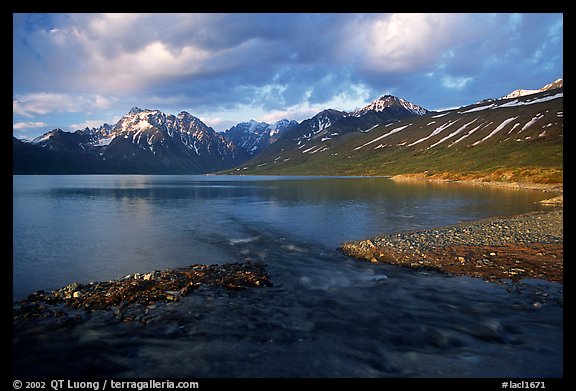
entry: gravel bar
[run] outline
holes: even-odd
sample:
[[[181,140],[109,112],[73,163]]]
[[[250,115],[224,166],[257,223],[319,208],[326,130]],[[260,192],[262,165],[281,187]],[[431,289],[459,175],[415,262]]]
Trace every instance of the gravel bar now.
[[[95,310],[106,310],[115,309],[115,316],[125,323],[141,318],[139,312],[147,311],[161,303],[178,301],[183,297],[203,288],[223,288],[227,290],[239,290],[257,287],[268,287],[272,284],[263,264],[248,260],[241,263],[214,264],[210,265],[196,264],[182,268],[169,269],[142,274],[136,273],[115,280],[83,284],[76,282],[51,292],[37,291],[13,305],[13,320],[54,317],[68,318],[68,309],[80,310],[87,314]]]
[[[346,242],[341,245],[340,250],[349,256],[377,263],[386,263],[408,267],[430,269],[457,275],[464,275],[482,278],[489,281],[497,281],[503,279],[511,279],[515,281],[525,278],[545,279],[551,281],[563,281],[563,209],[557,209],[552,211],[531,213],[509,217],[490,218],[431,229],[390,234],[367,240]]]

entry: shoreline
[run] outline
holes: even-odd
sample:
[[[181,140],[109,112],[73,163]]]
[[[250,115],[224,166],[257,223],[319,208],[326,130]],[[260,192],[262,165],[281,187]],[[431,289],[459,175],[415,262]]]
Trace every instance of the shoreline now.
[[[197,290],[216,288],[222,288],[226,290],[240,290],[273,286],[263,264],[247,260],[241,263],[209,264],[194,264],[186,267],[158,270],[147,273],[135,273],[116,280],[93,282],[83,284],[76,282],[51,292],[35,291],[23,299],[13,303],[13,321],[41,318],[52,318],[66,320],[81,321],[95,310],[107,310],[116,309],[113,315],[122,322],[140,321],[146,323],[146,313],[165,303],[175,302]],[[69,317],[75,310],[84,311],[84,315],[78,315],[74,318]]]
[[[465,275],[495,282],[505,279],[516,281],[527,278],[548,280],[563,283],[563,208],[559,207],[550,211],[538,212],[506,217],[495,217],[424,230],[399,232],[364,240],[344,242],[339,249],[345,254],[354,258],[375,263],[386,263],[416,269],[427,269],[454,275]]]
[[[482,230],[489,221],[506,222],[524,218],[531,215],[550,216],[556,212],[556,226],[562,226],[563,208],[563,184],[548,184],[486,181],[481,179],[465,180],[430,177],[425,173],[414,174],[402,174],[382,177],[395,181],[453,183],[535,190],[561,194],[538,202],[552,207],[551,211],[531,213],[519,216],[490,218],[427,230],[401,232],[371,239],[343,242],[338,249],[348,256],[377,263],[387,263],[412,268],[429,269],[456,275],[465,275],[482,278],[489,281],[495,281],[505,278],[516,280],[523,278],[534,278],[563,282],[563,233],[550,242],[529,240],[482,244],[454,241],[449,235],[470,225],[480,224]],[[271,282],[262,267],[247,261],[241,263],[225,264],[221,266],[192,265],[192,274],[184,268],[152,272],[145,275],[134,274],[122,279],[84,284],[75,283],[48,293],[42,291],[34,292],[18,302],[21,306],[15,319],[47,315],[44,305],[36,306],[41,302],[48,305],[61,304],[78,309],[108,309],[114,305],[137,304],[148,304],[158,301],[176,301],[201,285],[219,286],[229,289],[242,289],[259,285],[270,286]],[[126,284],[127,277],[144,280],[147,286],[137,289],[139,298],[126,296],[126,289],[122,287],[122,298],[112,304],[109,297],[101,296]],[[440,245],[427,241],[406,247],[400,242],[409,243],[416,237],[438,231],[443,230],[445,244]],[[165,285],[160,292],[156,286],[158,277],[171,278],[187,272],[187,282],[176,287]],[[253,282],[242,281],[243,275],[252,274]],[[243,271],[227,269],[231,265],[239,265]],[[100,294],[93,294],[93,286],[100,290]],[[222,279],[222,275],[228,275],[226,283]],[[216,274],[220,276],[219,281],[215,281]],[[89,301],[86,292],[92,296]]]
[[[441,183],[459,183],[463,184],[500,187],[512,189],[538,190],[539,191],[563,194],[563,183],[556,183],[550,184],[530,182],[511,182],[486,180],[481,178],[475,179],[448,179],[430,176],[425,173],[417,173],[415,174],[402,174],[394,175],[389,177],[391,180],[400,182],[423,181],[427,181]]]

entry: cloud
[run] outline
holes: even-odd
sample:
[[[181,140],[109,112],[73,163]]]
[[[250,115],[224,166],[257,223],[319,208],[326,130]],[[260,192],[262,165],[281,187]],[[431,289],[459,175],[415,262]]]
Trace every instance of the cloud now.
[[[101,95],[78,95],[58,93],[53,93],[39,92],[23,95],[17,95],[13,101],[13,112],[24,117],[32,117],[38,114],[43,115],[51,113],[72,112],[78,112],[83,111],[88,113],[94,110],[110,108],[115,99],[105,97]]]
[[[104,95],[124,95],[175,88],[188,94],[204,93],[198,89],[208,84],[221,85],[217,82],[223,79],[227,87],[237,90],[246,85],[256,88],[274,84],[274,79],[283,74],[301,75],[301,79],[319,75],[334,56],[334,36],[340,40],[339,21],[345,17],[340,15],[320,14],[124,14],[80,15],[54,15],[52,27],[46,27],[48,21],[30,31],[20,26],[15,32],[15,61],[24,66],[14,70],[15,83],[23,89],[70,93],[83,93],[87,91]],[[288,91],[287,99],[294,97],[293,91]],[[22,20],[26,16],[14,16]],[[317,33],[320,27],[323,34]],[[27,24],[20,21],[19,26]]]
[[[154,41],[142,47],[137,51],[122,53],[113,58],[108,57],[102,53],[93,53],[91,60],[92,71],[85,76],[83,82],[87,84],[91,89],[107,93],[118,91],[134,93],[144,91],[149,87],[160,83],[188,76],[196,76],[206,72],[204,63],[209,57],[209,52],[193,46],[186,46],[173,51],[165,44],[159,41]]]
[[[238,121],[230,119],[225,119],[218,117],[211,117],[201,116],[198,118],[208,126],[218,131],[223,131],[232,127],[238,123]]]
[[[465,87],[472,79],[471,77],[453,77],[447,76],[442,79],[442,85],[448,88],[455,89],[461,89]]]
[[[293,118],[292,112],[290,112],[286,110],[275,110],[277,111],[270,112],[258,118],[258,120],[263,122],[270,123],[274,123],[282,119],[289,118]]]
[[[14,114],[16,122],[34,119],[54,123],[38,116],[48,116],[54,113],[84,113],[86,117],[67,121],[79,124],[91,118],[107,117],[101,110],[127,110],[134,105],[174,112],[184,110],[217,120],[232,121],[224,113],[261,113],[260,118],[282,112],[303,115],[311,110],[337,104],[339,109],[350,110],[388,92],[429,108],[454,106],[490,96],[501,96],[516,88],[536,88],[562,76],[563,48],[563,14],[356,14],[350,13],[304,14],[160,14],[14,14],[13,47]],[[238,122],[249,118],[238,117]]]
[[[44,122],[40,121],[35,121],[37,122],[18,122],[13,124],[13,128],[14,130],[25,131],[29,129],[35,128],[39,128],[48,126],[48,124]]]
[[[72,130],[75,130],[89,128],[98,128],[108,121],[105,120],[86,120],[86,121],[79,123],[71,124],[67,127]],[[118,121],[116,121],[112,123],[116,123]]]
[[[357,32],[349,31],[355,44],[351,46],[346,46],[342,53],[346,56],[355,56],[359,58],[359,66],[361,70],[379,73],[403,73],[419,71],[428,69],[439,60],[446,51],[466,39],[468,29],[463,29],[467,18],[460,14],[427,14],[409,13],[407,14],[389,14],[373,15],[349,26],[350,31],[352,28]]]

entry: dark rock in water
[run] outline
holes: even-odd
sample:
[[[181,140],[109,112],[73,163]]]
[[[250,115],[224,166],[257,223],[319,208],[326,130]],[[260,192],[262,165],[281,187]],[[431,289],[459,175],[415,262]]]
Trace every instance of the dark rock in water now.
[[[272,284],[262,264],[248,260],[242,263],[231,263],[219,265],[201,265],[197,264],[183,268],[171,269],[143,274],[137,273],[120,279],[104,282],[95,282],[88,284],[74,283],[49,293],[42,291],[35,292],[14,305],[14,320],[30,319],[30,318],[62,316],[63,310],[67,307],[72,309],[89,311],[98,310],[105,310],[115,307],[124,309],[129,306],[140,306],[144,308],[148,307],[154,303],[164,301],[178,301],[182,297],[188,295],[198,288],[203,285],[234,290],[271,286]],[[115,314],[124,320],[135,320],[134,316],[126,317],[121,316],[124,311],[117,310]]]

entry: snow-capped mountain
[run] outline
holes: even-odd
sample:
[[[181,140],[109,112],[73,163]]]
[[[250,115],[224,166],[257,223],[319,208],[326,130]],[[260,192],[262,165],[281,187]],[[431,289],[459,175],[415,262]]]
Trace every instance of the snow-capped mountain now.
[[[251,156],[256,155],[271,144],[275,142],[283,133],[293,127],[298,125],[297,121],[282,119],[273,124],[269,124],[265,122],[258,122],[254,120],[239,123],[225,131],[224,135]]]
[[[353,119],[367,118],[378,113],[379,105],[374,105],[360,117],[345,116],[312,137],[299,140],[295,149],[284,142],[284,148],[278,149],[282,139],[267,151],[235,169],[245,174],[334,175],[393,175],[401,173],[454,172],[481,176],[499,170],[494,180],[509,180],[516,175],[526,175],[530,172],[541,170],[543,180],[555,181],[561,178],[563,131],[563,90],[551,88],[546,91],[515,98],[485,101],[456,109],[417,115],[412,114],[401,119],[385,121],[359,131],[349,132],[343,137],[341,133],[342,124]],[[290,137],[290,132],[282,138]]]
[[[196,155],[213,155],[225,159],[230,152],[234,154],[236,148],[222,136],[206,125],[199,119],[188,113],[183,111],[176,116],[172,114],[168,115],[157,110],[150,110],[134,108],[119,121],[110,133],[109,137],[115,139],[119,137],[155,154],[158,148],[167,147],[170,140],[187,148]]]
[[[294,121],[282,120],[274,124],[254,121],[242,122],[222,133],[216,132],[190,113],[166,114],[157,110],[134,108],[115,124],[69,132],[55,129],[29,142],[13,140],[14,173],[72,174],[97,173],[192,174],[220,171],[234,167],[243,173],[334,174],[386,175],[414,170],[487,170],[491,167],[526,166],[543,162],[550,166],[561,166],[563,131],[563,83],[561,78],[528,95],[524,91],[497,99],[489,99],[457,109],[430,113],[424,108],[400,98],[384,95],[363,108],[350,113],[331,109],[324,110],[298,124]]]
[[[299,124],[298,123],[298,122],[294,120],[282,119],[272,124],[271,131],[272,133],[273,131],[275,136],[282,133]]]
[[[229,168],[247,159],[247,154],[230,140],[206,125],[199,119],[184,111],[176,115],[166,114],[158,110],[142,109],[135,107],[112,127],[106,124],[98,128],[80,130],[72,133],[56,129],[33,140],[31,144],[65,155],[69,161],[76,159],[90,165],[87,171],[103,173],[186,173],[193,174],[210,172]]]
[[[71,154],[69,153],[84,153],[86,144],[87,146],[94,138],[94,136],[90,134],[65,132],[61,129],[57,128],[42,135],[30,141],[31,144],[56,152]]]
[[[563,79],[561,78],[541,88],[536,90],[522,89],[517,89],[506,95],[499,99],[504,99],[515,98],[523,96],[530,95],[563,87]]]
[[[104,138],[108,136],[114,127],[114,125],[113,125],[105,123],[98,127],[99,128],[93,127],[91,128],[87,127],[83,129],[76,130],[76,133],[87,135],[95,136],[95,138]]]
[[[295,141],[301,143],[306,140],[310,140],[326,130],[341,119],[349,115],[348,113],[332,109],[326,109],[309,119],[302,121],[297,128],[290,132],[290,136]]]
[[[394,108],[401,108],[406,110],[416,115],[423,115],[429,112],[428,110],[420,106],[397,97],[390,95],[384,95],[363,108],[355,111],[350,114],[355,117],[359,117],[371,111],[376,112],[382,112],[387,109]]]
[[[39,144],[41,145],[56,137],[61,133],[63,133],[63,129],[57,128],[55,129],[35,138],[30,141],[33,144]]]
[[[153,110],[134,108],[126,115],[120,119],[107,138],[107,146],[101,154],[102,159],[120,162],[124,166],[142,167],[147,166],[149,171],[158,167],[163,167],[162,171],[171,171],[175,170],[180,172],[199,173],[223,169],[245,159],[245,154],[229,140],[206,125],[199,119],[184,111],[176,115],[166,114],[158,110]]]
[[[280,133],[277,141],[271,144],[259,154],[254,156],[252,160],[267,159],[261,155],[270,156],[275,155],[285,150],[297,149],[301,145],[311,139],[317,137],[329,129],[341,119],[346,117],[348,113],[332,109],[327,109],[320,112],[311,118],[304,120],[300,123],[292,124],[286,129]],[[284,125],[286,123],[282,121]]]
[[[309,119],[302,121],[299,125],[282,135],[279,140],[253,159],[247,163],[263,164],[273,156],[277,161],[282,159],[283,155],[290,151],[298,151],[302,153],[315,153],[326,150],[326,142],[340,139],[343,135],[351,133],[361,133],[368,132],[377,126],[406,118],[422,115],[429,112],[426,109],[400,98],[389,95],[384,95],[363,108],[349,113],[331,109],[324,110]]]

